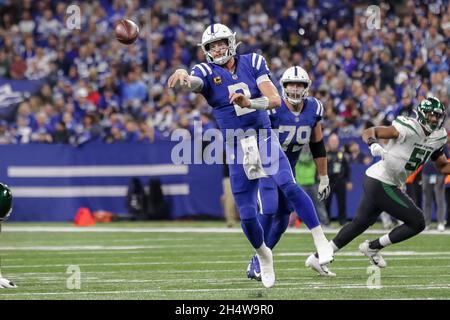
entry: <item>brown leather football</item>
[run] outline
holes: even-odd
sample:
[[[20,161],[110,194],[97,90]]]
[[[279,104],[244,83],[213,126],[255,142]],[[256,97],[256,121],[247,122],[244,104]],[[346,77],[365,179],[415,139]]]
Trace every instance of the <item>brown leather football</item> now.
[[[122,19],[116,24],[115,29],[115,35],[117,40],[123,44],[129,45],[135,42],[138,37],[139,33],[139,28],[136,23],[129,19]]]

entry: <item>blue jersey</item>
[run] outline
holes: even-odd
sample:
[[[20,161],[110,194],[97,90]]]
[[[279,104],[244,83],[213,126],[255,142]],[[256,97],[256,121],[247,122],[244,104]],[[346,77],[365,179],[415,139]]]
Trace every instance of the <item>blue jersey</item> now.
[[[272,128],[279,130],[279,137],[280,143],[288,158],[292,168],[294,169],[299,157],[302,147],[310,141],[311,133],[316,125],[322,118],[324,111],[323,105],[318,99],[311,97],[307,97],[304,101],[304,105],[301,112],[294,112],[289,109],[284,100],[282,101],[282,105],[279,107],[274,109],[268,110],[270,118],[272,124]]]
[[[191,76],[199,77],[203,82],[203,86],[200,92],[206,99],[213,110],[213,114],[222,132],[226,129],[241,129],[246,130],[251,128],[256,129],[270,129],[270,121],[266,111],[247,108],[242,108],[235,104],[230,104],[229,99],[230,93],[238,92],[242,93],[251,99],[261,97],[262,95],[257,85],[260,80],[270,75],[265,59],[260,55],[253,53],[254,54],[239,55],[234,57],[236,60],[236,66],[234,74],[227,69],[218,65],[211,63],[201,63],[194,66],[191,71]]]

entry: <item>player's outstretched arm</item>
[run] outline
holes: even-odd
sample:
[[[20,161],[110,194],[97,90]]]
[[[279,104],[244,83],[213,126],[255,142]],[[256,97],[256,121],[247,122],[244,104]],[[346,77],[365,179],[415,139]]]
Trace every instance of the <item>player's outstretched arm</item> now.
[[[250,99],[243,94],[234,92],[229,94],[230,103],[234,103],[244,108],[248,108],[264,110],[271,109],[277,107],[281,105],[281,99],[276,88],[270,79],[269,81],[265,81],[258,84],[258,87],[262,93],[262,97]]]
[[[372,127],[367,129],[363,131],[362,139],[368,144],[369,144],[369,140],[370,138],[379,139],[377,138],[384,139],[395,139],[399,137],[399,133],[395,127],[393,126],[378,126],[376,127]]]
[[[281,98],[274,84],[269,80],[270,81],[265,81],[260,83],[258,86],[263,96],[268,98],[269,102],[269,105],[267,109],[270,109],[275,108],[281,106]]]
[[[378,138],[385,139],[397,139],[400,134],[394,126],[379,126],[375,127],[369,128],[363,131],[362,139],[368,144],[371,151],[372,156],[376,157],[378,156],[383,158],[385,151],[383,147],[378,143]]]
[[[198,92],[202,89],[203,85],[203,81],[199,78],[194,76],[190,76],[186,70],[182,69],[178,69],[169,77],[168,82],[168,87],[171,88],[175,88],[178,84],[181,88],[190,90],[190,91],[194,92]]]
[[[327,161],[325,145],[324,145],[322,129],[320,123],[317,123],[312,132],[311,139],[309,144],[310,148],[319,176],[318,199],[322,201],[329,197],[330,191],[329,181],[327,169]]]

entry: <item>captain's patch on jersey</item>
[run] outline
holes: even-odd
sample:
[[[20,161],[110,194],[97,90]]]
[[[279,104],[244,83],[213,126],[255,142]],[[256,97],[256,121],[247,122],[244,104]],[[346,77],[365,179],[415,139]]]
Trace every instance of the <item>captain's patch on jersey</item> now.
[[[219,85],[222,84],[222,80],[220,76],[216,76],[218,77],[214,77],[213,80],[215,85]]]

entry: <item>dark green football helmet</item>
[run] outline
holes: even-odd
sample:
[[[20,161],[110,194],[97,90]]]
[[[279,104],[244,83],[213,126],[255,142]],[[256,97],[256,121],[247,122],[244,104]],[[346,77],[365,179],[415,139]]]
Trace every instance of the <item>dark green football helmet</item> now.
[[[446,114],[445,111],[445,106],[437,98],[433,97],[429,97],[421,101],[417,108],[418,120],[425,129],[429,132],[441,129],[444,123]],[[437,121],[431,122],[429,117],[433,115],[436,117]]]
[[[7,185],[0,183],[0,223],[8,218],[12,210],[12,195],[11,191]]]

